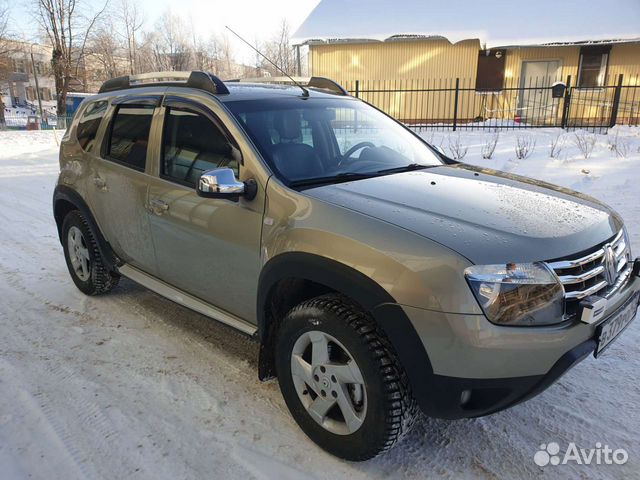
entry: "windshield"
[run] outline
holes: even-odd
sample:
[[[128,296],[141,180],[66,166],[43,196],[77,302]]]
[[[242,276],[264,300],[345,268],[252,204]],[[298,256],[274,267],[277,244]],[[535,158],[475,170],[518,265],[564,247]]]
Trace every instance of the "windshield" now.
[[[401,125],[365,103],[348,99],[313,98],[304,100],[297,98],[234,101],[225,103],[243,126],[266,160],[281,179],[292,186],[361,178],[407,170],[442,165],[441,160],[428,146]]]

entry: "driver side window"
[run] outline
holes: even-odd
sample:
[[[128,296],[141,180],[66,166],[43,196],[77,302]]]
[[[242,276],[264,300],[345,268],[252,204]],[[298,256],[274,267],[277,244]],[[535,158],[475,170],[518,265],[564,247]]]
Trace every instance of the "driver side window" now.
[[[160,173],[162,178],[193,187],[203,172],[220,167],[230,167],[238,177],[238,162],[231,156],[231,148],[224,133],[207,117],[194,111],[169,107],[166,112],[164,127],[162,160]]]

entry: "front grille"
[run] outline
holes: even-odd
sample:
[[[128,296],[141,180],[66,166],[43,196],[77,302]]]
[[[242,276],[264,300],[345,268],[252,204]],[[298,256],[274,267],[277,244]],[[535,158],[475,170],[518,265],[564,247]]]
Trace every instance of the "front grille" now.
[[[565,291],[565,315],[568,319],[577,313],[579,301],[590,295],[597,295],[605,298],[609,297],[625,283],[630,276],[632,268],[630,249],[624,231],[620,230],[613,239],[590,252],[580,257],[547,262],[548,266],[555,271],[564,287]]]

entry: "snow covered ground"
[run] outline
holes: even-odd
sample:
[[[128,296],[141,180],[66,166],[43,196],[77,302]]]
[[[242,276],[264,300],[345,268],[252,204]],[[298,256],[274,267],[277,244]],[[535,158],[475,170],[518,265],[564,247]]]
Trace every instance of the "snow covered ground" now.
[[[584,361],[543,394],[526,403],[489,417],[449,422],[422,418],[415,430],[391,452],[363,464],[346,463],[324,453],[305,437],[288,413],[275,382],[260,384],[256,372],[257,346],[236,332],[176,305],[126,280],[109,296],[90,298],[80,293],[69,279],[51,213],[51,196],[58,167],[55,132],[0,132],[0,479],[50,478],[255,478],[259,479],[342,478],[521,478],[539,476],[550,478],[640,478],[640,383],[640,322],[636,321],[601,359]],[[463,161],[536,177],[585,192],[610,203],[625,218],[636,256],[640,253],[640,129],[621,128],[617,131],[628,145],[626,157],[618,157],[608,147],[609,136],[598,136],[591,159],[580,158],[572,133],[566,133],[566,145],[559,159],[548,158],[549,143],[561,130],[502,133],[492,160],[482,160],[480,152],[490,133],[460,133],[460,142],[469,149]],[[597,443],[628,450],[627,465],[596,465],[536,466],[532,458],[541,444],[557,441],[563,450],[571,441],[583,448],[595,448]],[[514,151],[517,135],[536,138],[536,151],[528,158],[517,161]],[[448,149],[447,134],[456,142],[457,134],[434,133],[433,141]]]

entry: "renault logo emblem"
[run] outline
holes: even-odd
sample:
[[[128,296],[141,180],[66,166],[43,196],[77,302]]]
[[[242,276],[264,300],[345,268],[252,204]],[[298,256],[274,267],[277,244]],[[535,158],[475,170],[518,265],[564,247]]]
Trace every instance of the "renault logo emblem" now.
[[[616,279],[617,275],[617,270],[616,259],[614,251],[611,245],[604,245],[604,274],[606,282],[610,285],[613,285]]]

